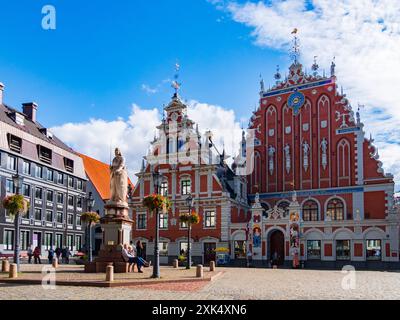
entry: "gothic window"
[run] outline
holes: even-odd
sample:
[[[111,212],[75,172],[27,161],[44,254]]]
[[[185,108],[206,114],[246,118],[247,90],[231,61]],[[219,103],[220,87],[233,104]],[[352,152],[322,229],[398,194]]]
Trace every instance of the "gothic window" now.
[[[347,140],[343,139],[338,143],[337,148],[337,157],[338,175],[339,185],[341,186],[345,184],[345,185],[349,185],[350,183],[350,146]]]
[[[305,202],[302,209],[303,216],[303,220],[306,221],[318,221],[319,212],[318,211],[318,204],[313,200],[309,200]]]
[[[331,219],[332,220],[344,220],[344,204],[342,200],[335,198],[336,199],[331,199],[328,203],[327,207],[327,211],[326,213]]]
[[[254,166],[252,176],[252,183],[251,188],[255,188],[254,192],[260,192],[260,190],[258,190],[261,180],[260,174],[261,170],[261,157],[259,153],[255,151],[254,156]]]

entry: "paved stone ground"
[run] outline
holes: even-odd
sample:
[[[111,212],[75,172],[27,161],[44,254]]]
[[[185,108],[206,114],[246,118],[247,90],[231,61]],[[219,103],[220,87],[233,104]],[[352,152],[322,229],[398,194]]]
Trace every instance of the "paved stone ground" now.
[[[78,265],[60,265],[56,270],[56,276],[58,281],[67,281],[71,280],[76,281],[105,281],[105,273],[84,273],[84,266]],[[196,280],[196,268],[194,267],[188,270],[184,267],[181,267],[176,269],[171,266],[162,266],[160,271],[162,280]],[[115,282],[128,282],[132,280],[136,281],[139,280],[145,282],[155,280],[150,278],[152,273],[152,267],[147,268],[143,268],[144,273],[138,273],[136,266],[134,272],[128,273],[114,273],[114,278]],[[21,267],[22,274],[21,272],[18,277],[20,279],[31,279],[42,280],[43,276],[43,267],[48,268],[52,267],[48,264],[46,265],[24,264]],[[209,272],[209,268],[204,267],[204,278],[208,279],[216,274],[216,272]],[[3,278],[8,279],[8,273],[0,273],[0,279]]]
[[[218,268],[218,271],[224,271],[223,275],[211,283],[192,283],[147,285],[134,288],[106,288],[72,287],[59,286],[52,290],[46,290],[40,286],[18,285],[10,285],[0,284],[0,299],[72,299],[81,300],[104,299],[125,299],[129,300],[140,299],[178,300],[191,299],[195,300],[202,299],[375,299],[400,299],[400,272],[359,271],[355,272],[355,288],[351,290],[351,283],[346,281],[350,275],[337,271],[300,270],[280,269],[276,270],[268,269]],[[347,285],[348,290],[342,289],[342,281]]]

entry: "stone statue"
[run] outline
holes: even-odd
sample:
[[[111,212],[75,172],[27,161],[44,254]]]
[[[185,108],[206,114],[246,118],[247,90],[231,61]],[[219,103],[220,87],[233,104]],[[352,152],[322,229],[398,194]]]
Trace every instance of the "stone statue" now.
[[[127,199],[128,185],[128,177],[127,172],[125,166],[125,160],[118,148],[115,148],[115,156],[110,167],[110,186],[111,194],[110,201],[118,203],[126,203]]]
[[[285,162],[286,172],[289,173],[291,168],[291,163],[290,152],[290,148],[289,144],[286,144],[284,148],[285,158]]]
[[[276,150],[274,147],[275,146],[270,145],[268,149],[269,161],[269,167],[270,175],[272,175],[274,170],[274,157]]]
[[[327,166],[327,147],[328,143],[326,139],[324,137],[323,140],[321,142],[322,157],[321,162],[323,169],[325,170]]]
[[[305,171],[307,171],[309,164],[309,155],[310,147],[307,141],[304,141],[303,144],[303,166]]]

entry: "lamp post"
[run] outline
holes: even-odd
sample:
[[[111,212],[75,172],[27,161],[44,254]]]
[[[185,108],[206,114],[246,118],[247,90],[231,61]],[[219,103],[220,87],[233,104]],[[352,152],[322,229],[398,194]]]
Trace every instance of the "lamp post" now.
[[[187,252],[187,262],[186,269],[190,269],[191,267],[191,252],[190,248],[191,230],[191,223],[189,218],[187,223],[188,233]],[[189,213],[188,214],[190,218],[192,208],[193,206],[193,200],[194,200],[191,194],[190,193],[186,199],[186,203],[189,209]]]
[[[155,230],[154,245],[154,262],[152,278],[160,278],[159,257],[159,231],[160,225],[159,212],[159,208],[157,207],[155,211],[156,226]],[[159,189],[163,178],[161,174],[157,171],[156,171],[152,173],[155,191],[156,194],[159,194]]]
[[[87,224],[88,233],[87,231],[88,237],[88,243],[89,247],[88,250],[88,254],[89,262],[92,262],[93,259],[92,254],[92,236],[91,232],[92,228],[92,222],[90,221],[88,221],[88,226]],[[94,207],[95,201],[95,200],[93,197],[92,192],[89,192],[89,195],[87,199],[88,212],[91,212],[93,207]]]
[[[17,270],[19,273],[20,269],[20,217],[20,212],[16,212],[14,219],[15,228],[14,245],[14,261],[17,265]],[[22,185],[23,179],[19,174],[17,170],[17,173],[12,176],[13,183],[15,188],[15,194],[18,195],[20,194],[20,189]]]

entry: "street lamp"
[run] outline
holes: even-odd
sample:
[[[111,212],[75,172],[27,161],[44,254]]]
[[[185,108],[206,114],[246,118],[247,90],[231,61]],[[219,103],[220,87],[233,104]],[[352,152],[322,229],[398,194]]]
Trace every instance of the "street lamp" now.
[[[87,231],[88,237],[88,242],[89,246],[88,250],[89,258],[89,262],[92,262],[93,259],[92,254],[92,236],[91,231],[92,227],[92,223],[93,222],[89,221],[87,226],[88,232]],[[92,192],[89,192],[89,197],[88,195],[87,202],[88,212],[91,212],[93,207],[94,207],[95,201],[95,200],[93,197]]]
[[[152,278],[160,278],[159,257],[159,232],[160,224],[159,213],[159,209],[157,206],[156,209],[155,215],[156,221],[155,235],[154,242],[154,260],[153,273]],[[156,171],[152,173],[152,174],[155,191],[156,194],[159,194],[159,190],[162,182],[163,176],[157,171]]]
[[[20,252],[20,213],[19,211],[15,214],[14,221],[15,226],[14,247],[14,261],[17,265],[17,270],[19,273],[20,267],[20,258],[19,260]],[[15,190],[15,194],[18,195],[20,194],[20,188],[22,187],[23,177],[19,175],[18,170],[17,173],[12,176],[13,183]]]
[[[190,269],[191,265],[191,255],[190,248],[191,230],[191,223],[189,218],[187,222],[188,233],[187,252],[187,262],[186,269]],[[186,203],[189,209],[189,213],[188,214],[190,218],[192,208],[193,206],[193,200],[194,200],[191,194],[190,193],[186,199]]]

